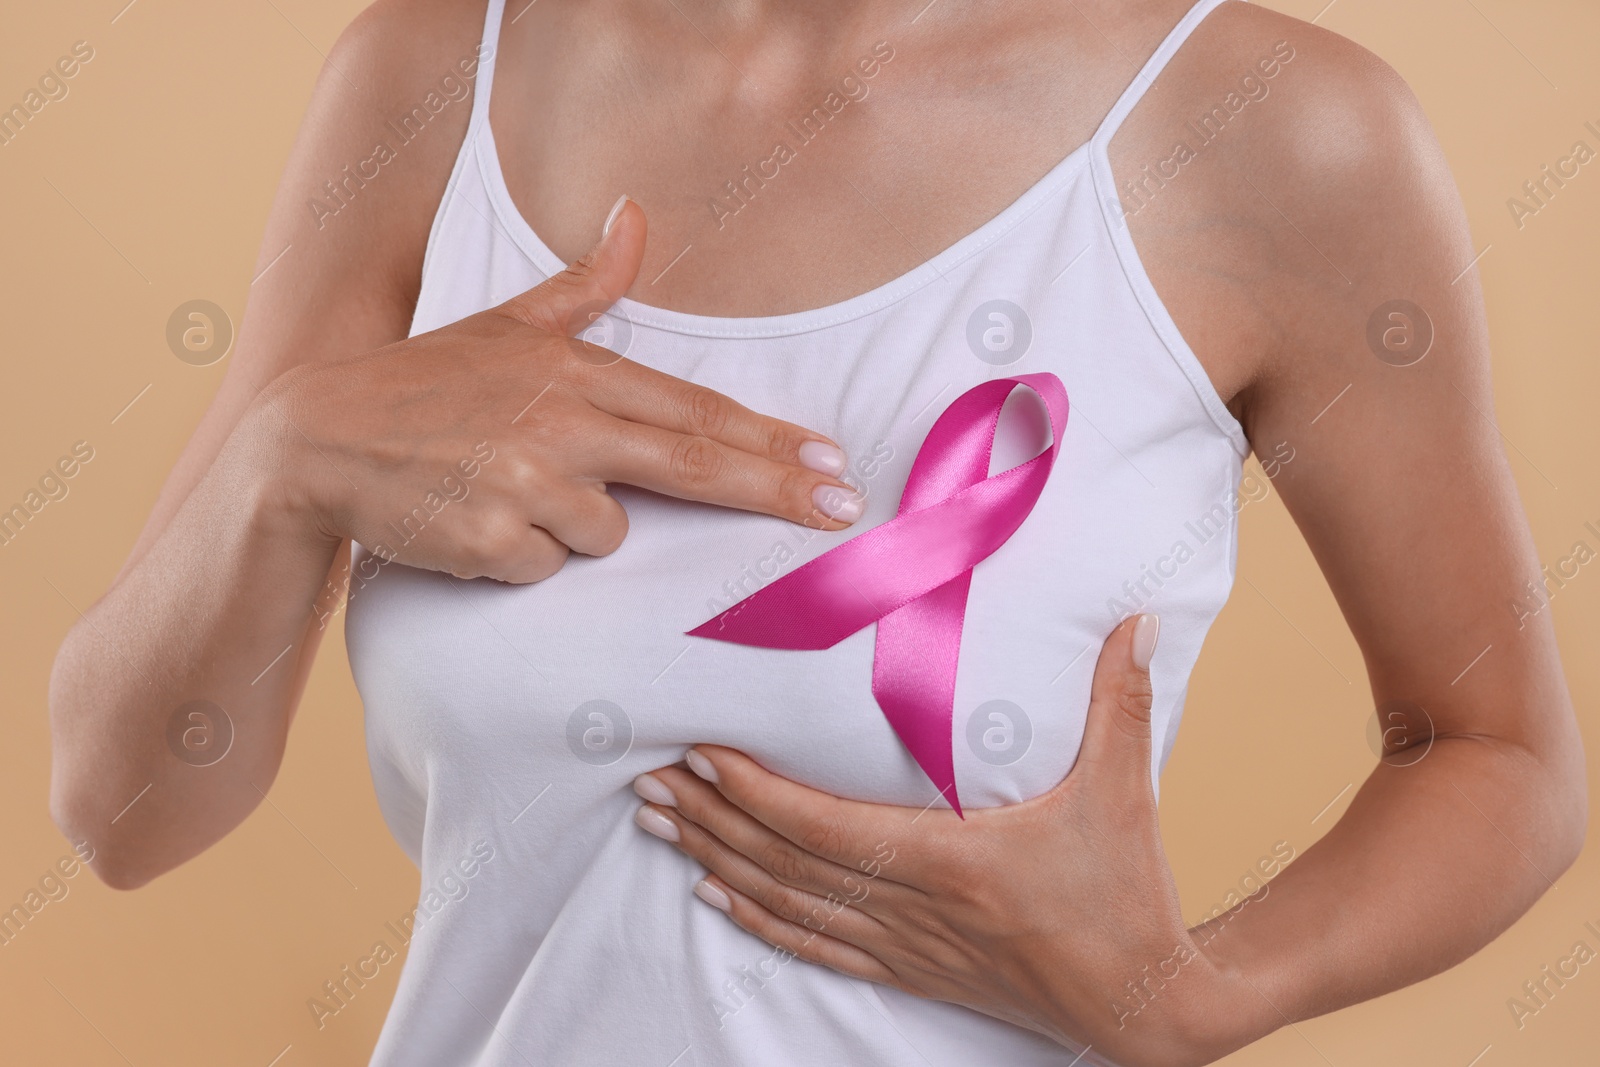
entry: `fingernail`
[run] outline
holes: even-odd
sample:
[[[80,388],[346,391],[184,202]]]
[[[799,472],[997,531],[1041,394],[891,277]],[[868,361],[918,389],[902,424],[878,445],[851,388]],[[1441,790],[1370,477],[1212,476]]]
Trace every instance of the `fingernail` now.
[[[651,834],[669,842],[677,842],[680,838],[679,830],[673,822],[661,813],[649,807],[642,807],[636,812],[635,821],[638,826]]]
[[[808,440],[799,447],[798,456],[800,463],[807,468],[831,476],[839,476],[845,470],[845,456],[840,449],[823,441]]]
[[[693,888],[694,894],[707,903],[725,913],[731,912],[731,901],[727,894],[705,880],[700,880]]]
[[[718,773],[711,761],[697,751],[690,748],[686,755],[686,761],[690,769],[697,775],[703,779],[714,784],[719,781]]]
[[[1154,614],[1141,614],[1135,624],[1132,639],[1131,655],[1135,666],[1142,671],[1148,670],[1156,647],[1159,633],[1159,617]]]
[[[843,523],[853,523],[861,517],[864,509],[863,499],[855,492],[836,486],[823,484],[817,487],[813,493],[813,502],[818,511],[827,517]]]
[[[615,203],[608,214],[604,222],[602,232],[602,240],[608,235],[610,229],[629,198],[625,193]]]
[[[633,782],[633,788],[637,795],[652,803],[675,808],[677,804],[676,799],[671,789],[660,780],[647,773],[638,775]]]

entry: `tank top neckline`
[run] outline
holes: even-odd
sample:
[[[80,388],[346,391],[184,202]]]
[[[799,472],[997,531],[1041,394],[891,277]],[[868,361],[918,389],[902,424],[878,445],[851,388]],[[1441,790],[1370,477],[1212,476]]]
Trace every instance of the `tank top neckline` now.
[[[1075,147],[1000,212],[910,270],[857,295],[816,308],[769,316],[710,316],[654,306],[626,296],[616,301],[611,311],[631,324],[687,335],[724,338],[768,338],[804,334],[861,318],[897,303],[995,243],[1031,215],[1087,167],[1097,187],[1096,207],[1128,269],[1149,293],[1140,295],[1149,313],[1152,300],[1160,309],[1157,328],[1175,335],[1177,331],[1155,294],[1133,247],[1125,224],[1105,218],[1109,204],[1118,201],[1108,155],[1109,144],[1124,118],[1198,24],[1225,0],[1197,0],[1155,49],[1088,139]],[[539,271],[548,276],[564,270],[567,263],[549,248],[517,206],[506,182],[489,116],[504,0],[488,0],[480,62],[466,144],[476,156],[490,205],[504,233]],[[1204,396],[1213,416],[1224,415],[1237,445],[1241,443],[1238,425],[1206,378]]]

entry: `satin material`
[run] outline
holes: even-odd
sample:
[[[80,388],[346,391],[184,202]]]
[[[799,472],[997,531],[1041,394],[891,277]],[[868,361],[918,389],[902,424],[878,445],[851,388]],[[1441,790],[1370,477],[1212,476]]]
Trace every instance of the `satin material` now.
[[[1052,373],[1037,373],[987,381],[962,394],[939,416],[916,456],[895,518],[838,546],[761,589],[688,633],[692,635],[770,649],[823,650],[876,621],[877,625],[871,689],[880,708],[913,757],[959,815],[961,811],[953,770],[952,721],[960,643],[972,569],[1006,542],[1032,511],[1053,466],[1068,418],[1068,398],[1061,380]],[[992,476],[988,474],[998,421],[1006,399],[1019,385],[1033,390],[1044,400],[1051,422],[1052,444],[1035,458]]]

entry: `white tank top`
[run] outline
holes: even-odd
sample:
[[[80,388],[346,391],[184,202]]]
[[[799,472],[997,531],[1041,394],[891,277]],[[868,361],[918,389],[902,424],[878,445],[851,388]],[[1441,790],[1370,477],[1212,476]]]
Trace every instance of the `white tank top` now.
[[[416,922],[385,927],[383,948],[410,950],[373,1065],[536,1065],[969,1067],[977,1062],[1065,1067],[1078,1052],[963,1007],[916,998],[781,955],[690,894],[699,866],[634,825],[634,775],[681,759],[690,743],[731,745],[793,780],[846,797],[922,807],[937,793],[885,720],[871,693],[874,626],[825,651],[768,650],[684,636],[686,632],[783,573],[893,516],[912,461],[938,412],[964,390],[993,377],[1048,370],[1064,381],[1072,408],[1053,473],[1022,529],[973,572],[959,663],[952,738],[959,795],[968,808],[1017,802],[1052,788],[1075,762],[1098,648],[1122,616],[1151,609],[1163,619],[1153,667],[1155,779],[1173,744],[1191,668],[1234,579],[1236,498],[1247,441],[1153,289],[1119,213],[1106,146],[1140,95],[1217,0],[1201,0],[1171,32],[1095,133],[1004,211],[909,273],[830,307],[770,317],[722,318],[667,311],[624,298],[590,336],[635,360],[833,437],[851,457],[849,480],[866,490],[866,516],[845,532],[821,534],[779,520],[612,487],[631,518],[626,543],[608,558],[573,557],[557,575],[532,586],[461,580],[357,555],[347,625],[348,656],[364,703],[371,770],[385,820],[422,873]],[[412,334],[430,331],[499,303],[564,268],[512,204],[488,120],[495,51],[482,59],[469,128],[432,228]],[[1027,459],[1047,443],[1048,427],[1018,389],[1002,421],[994,470]],[[484,43],[497,45],[503,2],[489,0]]]

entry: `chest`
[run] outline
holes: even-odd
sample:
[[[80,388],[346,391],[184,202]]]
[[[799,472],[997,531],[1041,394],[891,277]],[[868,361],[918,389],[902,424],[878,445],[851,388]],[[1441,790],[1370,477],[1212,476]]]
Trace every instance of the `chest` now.
[[[831,434],[851,457],[847,478],[865,492],[867,513],[849,533],[823,534],[777,520],[612,487],[630,515],[630,535],[620,550],[604,559],[573,558],[558,575],[529,587],[465,581],[390,565],[352,593],[347,636],[374,752],[424,807],[435,789],[488,804],[511,782],[524,798],[555,782],[600,804],[642,771],[678,760],[687,745],[708,741],[740,748],[781,774],[840,795],[910,805],[932,801],[932,788],[890,728],[871,692],[875,632],[870,627],[823,651],[765,650],[684,636],[693,628],[844,540],[894,517],[912,463],[937,412],[967,388],[1002,373],[1048,371],[1063,379],[1072,405],[1055,470],[1023,528],[975,570],[964,619],[950,743],[963,802],[975,806],[1018,801],[1046,790],[1065,774],[1077,754],[1098,647],[1124,613],[1160,610],[1165,628],[1155,671],[1158,759],[1165,756],[1201,639],[1232,584],[1238,456],[1195,399],[1192,385],[1141,319],[1138,307],[1102,262],[1087,284],[1050,294],[1048,263],[1066,262],[1081,234],[1066,224],[1061,245],[1019,234],[963,264],[947,264],[918,290],[880,310],[824,328],[769,338],[719,338],[630,323],[629,357]],[[996,435],[996,470],[1038,453],[1049,433],[1038,412],[1018,403],[1004,413]],[[999,360],[1021,322],[974,316],[1001,291],[1026,308],[1024,346]]]
[[[1130,76],[1127,57],[1072,20],[1034,15],[1025,3],[966,27],[869,21],[828,36],[780,27],[739,33],[722,14],[699,28],[667,6],[659,20],[604,28],[568,26],[560,6],[538,7],[502,32],[492,116],[508,187],[524,217],[558,255],[570,262],[589,247],[610,204],[626,192],[650,217],[651,239],[634,297],[657,306],[718,316],[775,315],[834,303],[904,273],[993,218],[1092,133]]]

